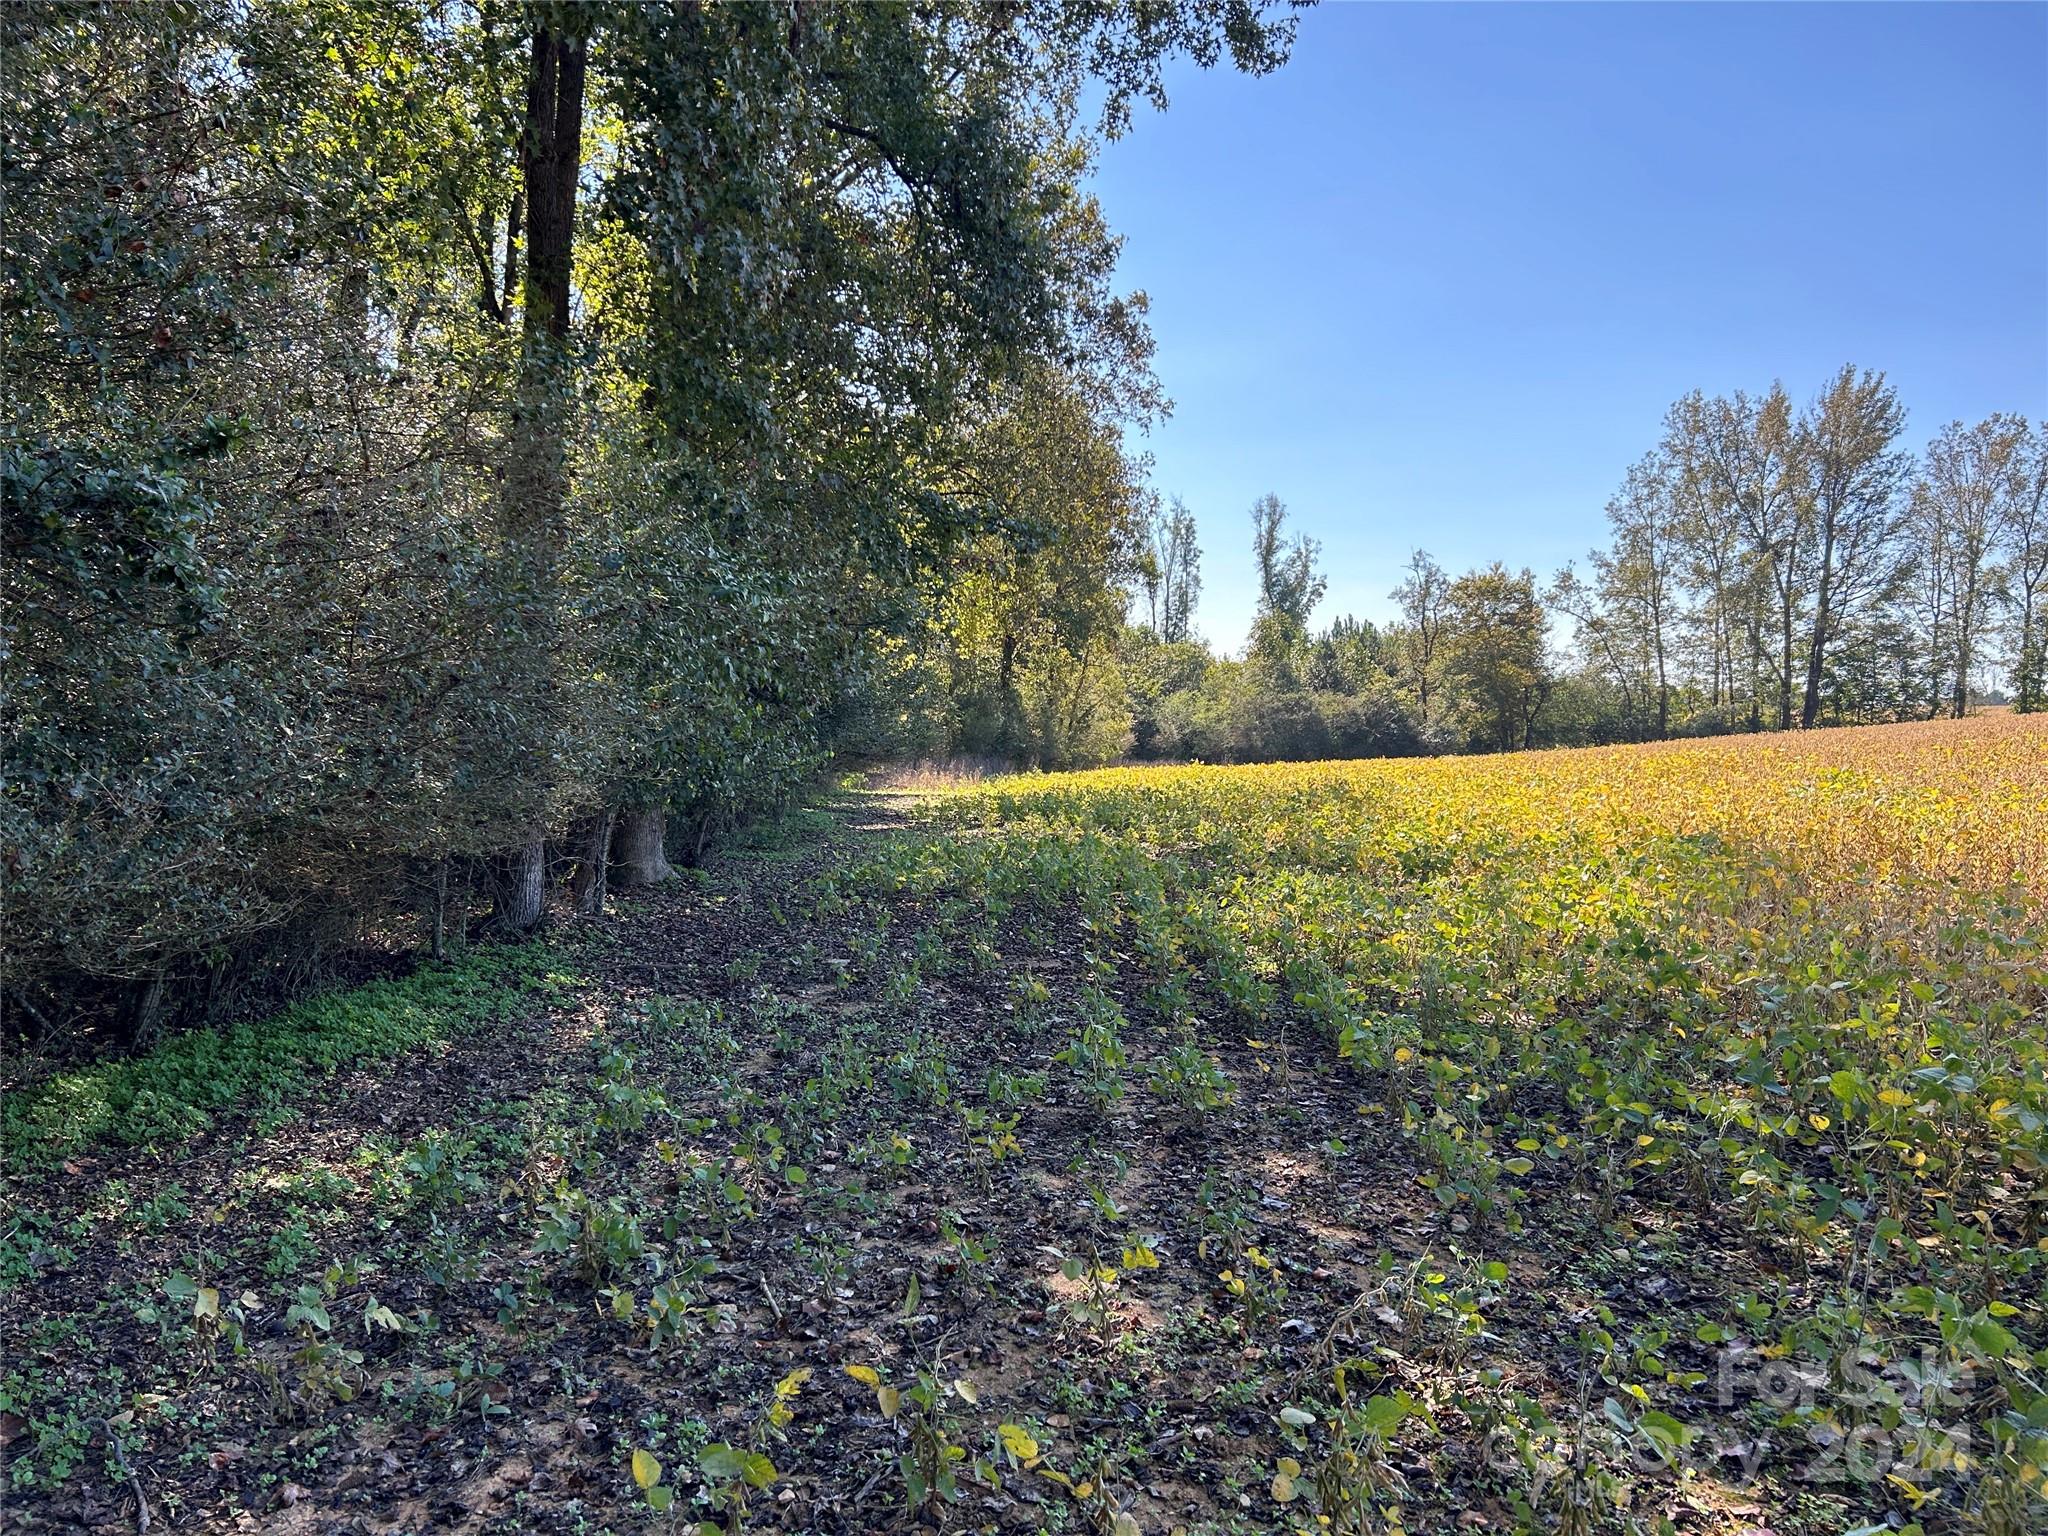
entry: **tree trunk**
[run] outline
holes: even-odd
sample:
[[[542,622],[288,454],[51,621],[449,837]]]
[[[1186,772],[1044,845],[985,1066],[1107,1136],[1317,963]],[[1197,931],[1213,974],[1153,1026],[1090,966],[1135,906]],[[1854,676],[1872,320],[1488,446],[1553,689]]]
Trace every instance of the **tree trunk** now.
[[[2016,712],[2029,713],[2038,710],[2042,703],[2044,659],[2035,614],[2035,593],[2032,585],[2023,589],[2019,644],[2019,661],[2016,680]]]
[[[1735,656],[1737,641],[1734,626],[1723,619],[1720,624],[1718,640],[1721,647],[1721,675],[1726,704],[1732,710],[1737,702],[1737,685]]]
[[[1955,653],[1955,670],[1952,699],[1952,717],[1959,720],[1966,716],[1968,701],[1969,673],[1974,657],[1974,617],[1976,610],[1976,596],[1975,583],[1973,579],[1959,590],[1955,611],[1956,634]]]
[[[1417,721],[1425,730],[1429,722],[1429,670],[1432,658],[1432,648],[1425,628],[1419,639],[1416,678],[1418,696]]]
[[[520,688],[531,688],[545,701],[552,695],[555,572],[567,495],[563,372],[569,328],[575,203],[579,173],[586,44],[541,26],[534,34],[522,145],[524,202],[528,230],[524,265],[520,402],[514,422],[501,509],[508,560],[515,575],[533,595],[531,613],[520,619],[521,639],[506,662]],[[504,933],[527,933],[540,923],[546,904],[545,835],[541,820],[546,799],[549,723],[535,701],[537,726],[513,747],[512,759],[527,775],[520,789],[534,808],[520,845],[493,860],[494,928]]]
[[[1664,634],[1664,623],[1661,612],[1654,623],[1656,673],[1658,690],[1656,719],[1657,740],[1667,739],[1669,734],[1670,691]]]
[[[446,917],[448,897],[448,858],[444,853],[436,861],[434,884],[433,909],[429,926],[430,951],[432,959],[438,962],[446,960]]]
[[[140,990],[136,998],[131,1033],[132,1048],[136,1054],[143,1054],[156,1045],[166,988],[166,978],[161,972],[150,977]]]
[[[506,935],[524,935],[537,928],[545,915],[547,859],[544,835],[536,828],[522,845],[491,860],[492,913],[489,922],[493,929]]]
[[[1825,644],[1828,637],[1824,625],[1817,621],[1811,639],[1800,721],[1802,728],[1809,729],[1816,724],[1820,700]]]
[[[535,31],[523,139],[524,211],[527,225],[524,284],[526,306],[524,323],[529,336],[545,331],[559,343],[568,336],[575,203],[580,166],[581,124],[587,56],[586,42],[541,27]]]
[[[1834,626],[1836,545],[1834,513],[1830,511],[1823,531],[1813,620],[1801,715],[1801,728],[1812,728],[1817,720],[1823,676],[1824,651]]]
[[[1793,681],[1794,615],[1789,600],[1782,608],[1782,644],[1780,670],[1780,690],[1779,729],[1786,730],[1791,729],[1793,714],[1792,703]]]
[[[1753,615],[1748,622],[1749,661],[1749,730],[1753,733],[1762,731],[1762,702],[1764,682],[1765,659],[1762,621]]]
[[[617,883],[621,889],[646,887],[677,878],[677,872],[667,859],[665,851],[666,815],[661,806],[625,808],[616,815],[613,836],[612,859],[617,868]]]
[[[571,828],[571,844],[576,863],[571,883],[575,909],[580,916],[603,916],[608,889],[608,876],[614,812],[609,806],[576,821]]]

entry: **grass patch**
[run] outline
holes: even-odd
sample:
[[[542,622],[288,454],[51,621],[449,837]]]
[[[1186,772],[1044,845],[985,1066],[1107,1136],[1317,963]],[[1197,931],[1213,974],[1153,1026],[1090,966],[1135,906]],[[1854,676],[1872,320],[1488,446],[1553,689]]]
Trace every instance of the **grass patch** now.
[[[304,1091],[312,1082],[349,1066],[381,1060],[486,1024],[510,1020],[535,992],[560,979],[550,969],[561,957],[544,944],[479,949],[450,964],[424,966],[413,974],[306,999],[267,1019],[179,1035],[141,1057],[106,1062],[56,1077],[10,1098],[0,1113],[0,1132],[9,1169],[30,1168],[68,1155],[97,1141],[142,1144],[198,1133],[227,1108],[277,1109]]]

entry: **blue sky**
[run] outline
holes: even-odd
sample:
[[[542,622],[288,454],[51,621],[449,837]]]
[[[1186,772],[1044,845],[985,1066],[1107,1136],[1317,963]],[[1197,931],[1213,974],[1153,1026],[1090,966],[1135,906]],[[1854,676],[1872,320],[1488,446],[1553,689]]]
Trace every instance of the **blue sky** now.
[[[1185,498],[1202,526],[1205,582],[1198,627],[1226,649],[1241,645],[1253,611],[1248,507],[1270,489],[1323,546],[1330,591],[1318,619],[1347,611],[1381,619],[1410,547],[1423,546],[1454,572],[1496,558],[1546,575],[1602,537],[1604,504],[1630,462],[1654,444],[1666,405],[1688,390],[1764,389],[1777,377],[1802,401],[1844,362],[1886,370],[1900,390],[1915,447],[1947,420],[2005,410],[2048,416],[2048,5],[1361,4],[1335,0],[1303,15],[1293,61],[1266,79],[1177,68],[1167,114],[1139,113],[1133,134],[1105,149],[1094,183],[1112,226],[1126,236],[1120,281],[1151,294],[1159,376],[1177,409],[1136,446],[1155,456],[1154,486]]]

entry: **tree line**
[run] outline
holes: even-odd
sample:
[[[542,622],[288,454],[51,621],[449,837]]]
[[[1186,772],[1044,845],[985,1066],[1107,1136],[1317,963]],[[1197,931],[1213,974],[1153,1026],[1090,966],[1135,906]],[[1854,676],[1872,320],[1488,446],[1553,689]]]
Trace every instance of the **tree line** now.
[[[2016,708],[2036,711],[2048,703],[2048,639],[2041,610],[2048,573],[2048,425],[2005,414],[1943,427],[1917,456],[1904,442],[1906,414],[1885,375],[1844,366],[1807,405],[1795,409],[1782,384],[1759,396],[1687,396],[1669,410],[1661,442],[1629,470],[1607,510],[1612,542],[1590,557],[1588,577],[1564,571],[1551,586],[1552,603],[1575,624],[1582,667],[1611,690],[1617,731],[1631,737],[1664,736],[1679,726],[1760,729],[1963,714],[1977,693],[2008,692]]]
[[[920,720],[926,746],[1051,767],[1124,757],[1237,761],[1579,745],[1960,715],[1977,700],[2007,701],[2023,712],[2048,707],[2048,424],[2006,414],[1945,426],[1917,453],[1906,442],[1906,412],[1885,375],[1845,366],[1801,407],[1780,383],[1759,395],[1693,393],[1671,405],[1658,443],[1626,472],[1606,508],[1608,543],[1545,581],[1497,562],[1454,576],[1418,549],[1391,592],[1398,616],[1383,625],[1345,616],[1318,630],[1311,621],[1326,588],[1316,541],[1287,531],[1286,507],[1269,494],[1251,508],[1249,551],[1261,595],[1244,654],[1222,656],[1197,636],[1202,554],[1186,505],[1119,501],[1094,538],[1092,573],[1127,596],[1121,624],[1101,599],[1079,629],[1052,586],[1000,627],[1007,647],[1000,669],[959,668],[963,631],[939,631],[936,648],[956,661]]]
[[[776,0],[700,5],[618,0],[294,0],[131,5],[52,1],[1,17],[6,407],[0,421],[6,708],[0,986],[12,1029],[98,1014],[149,1032],[174,1008],[220,1007],[366,938],[447,948],[479,927],[524,934],[559,900],[598,912],[612,883],[657,880],[730,821],[790,793],[844,741],[878,739],[933,622],[980,634],[1024,601],[1059,615],[1069,641],[1120,609],[1122,512],[1140,496],[1119,432],[1159,408],[1142,300],[1111,285],[1117,242],[1084,185],[1095,145],[1162,92],[1169,58],[1269,72],[1286,56],[1292,23],[1257,0],[823,6]],[[1085,501],[1102,536],[1092,549],[1060,536],[1061,509]]]

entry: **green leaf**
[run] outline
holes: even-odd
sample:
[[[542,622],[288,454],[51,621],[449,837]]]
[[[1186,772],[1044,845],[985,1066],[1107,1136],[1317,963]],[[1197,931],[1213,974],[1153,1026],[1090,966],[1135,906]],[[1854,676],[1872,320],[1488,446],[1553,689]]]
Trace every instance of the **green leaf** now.
[[[697,1461],[700,1470],[708,1480],[718,1483],[729,1483],[743,1478],[747,1467],[748,1453],[724,1442],[707,1444],[698,1452]]]
[[[1653,1409],[1644,1413],[1638,1421],[1638,1427],[1664,1450],[1674,1450],[1688,1444],[1693,1437],[1693,1431],[1673,1416],[1660,1410]]]
[[[2012,1333],[1999,1323],[1986,1319],[1977,1322],[1972,1329],[1971,1336],[1978,1349],[1989,1359],[2002,1359],[2015,1353],[2017,1349],[2017,1341]]]
[[[1368,1429],[1381,1439],[1391,1438],[1411,1412],[1412,1405],[1405,1393],[1392,1396],[1378,1395],[1369,1400],[1362,1413]]]

